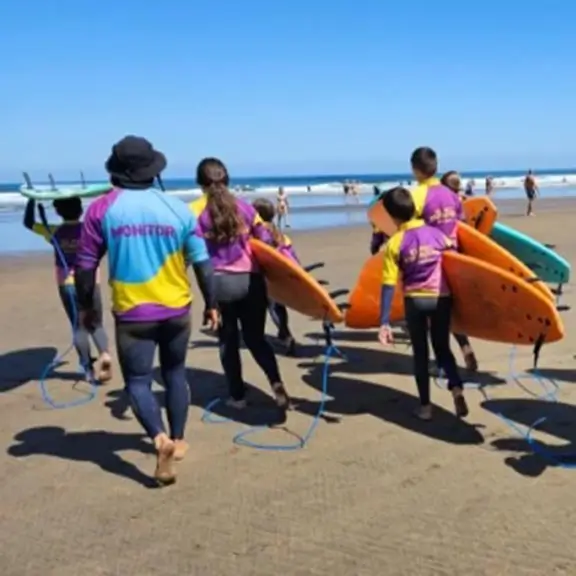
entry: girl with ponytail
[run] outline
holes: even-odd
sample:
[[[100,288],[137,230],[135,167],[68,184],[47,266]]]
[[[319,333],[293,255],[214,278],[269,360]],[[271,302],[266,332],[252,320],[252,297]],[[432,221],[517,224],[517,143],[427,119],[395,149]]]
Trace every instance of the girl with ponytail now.
[[[255,238],[270,244],[274,243],[272,237],[253,206],[236,197],[230,192],[228,171],[221,160],[214,158],[205,158],[198,164],[196,179],[204,194],[201,198],[191,203],[190,208],[197,216],[196,234],[205,239],[215,273],[215,291],[221,316],[221,323],[218,329],[220,356],[230,393],[228,405],[240,409],[246,406],[246,389],[242,376],[240,353],[240,327],[244,343],[266,376],[272,388],[277,406],[283,410],[289,409],[289,397],[283,385],[274,351],[265,337],[265,326],[268,301],[265,280],[250,249],[249,238]]]

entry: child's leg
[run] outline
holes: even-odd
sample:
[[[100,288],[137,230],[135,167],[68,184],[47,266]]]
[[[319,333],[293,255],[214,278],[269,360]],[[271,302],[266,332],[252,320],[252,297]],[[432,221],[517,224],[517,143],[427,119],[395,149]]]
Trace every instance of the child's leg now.
[[[453,335],[457,342],[462,352],[466,366],[469,370],[474,371],[478,370],[478,363],[474,351],[470,342],[467,336],[463,334],[458,334],[454,333]]]
[[[91,358],[89,338],[87,330],[78,322],[78,307],[76,295],[76,291],[74,285],[63,285],[59,287],[59,295],[64,309],[72,327],[74,335],[74,345],[78,354],[81,365],[87,371],[91,369]]]
[[[100,287],[97,285],[94,290],[94,307],[93,328],[91,331],[91,335],[99,354],[97,378],[102,382],[110,380],[112,376],[111,362],[108,346],[108,338],[105,330],[103,326],[103,318],[102,301]]]
[[[286,340],[289,338],[293,338],[289,328],[288,314],[287,310],[285,306],[277,303],[272,304],[275,310],[275,314],[278,320],[278,338],[281,340]]]
[[[430,384],[429,369],[428,324],[428,317],[426,312],[421,310],[418,304],[420,299],[410,298],[405,298],[405,318],[413,352],[414,372],[420,400],[421,406],[429,412],[430,406]],[[422,412],[421,416],[429,418],[431,414]]]
[[[468,410],[463,395],[463,383],[460,377],[455,359],[450,347],[450,325],[452,306],[452,300],[448,297],[442,297],[437,300],[436,310],[431,314],[430,332],[433,349],[438,363],[445,372],[448,382],[448,387],[452,392],[454,399],[456,412],[458,416],[467,416]]]

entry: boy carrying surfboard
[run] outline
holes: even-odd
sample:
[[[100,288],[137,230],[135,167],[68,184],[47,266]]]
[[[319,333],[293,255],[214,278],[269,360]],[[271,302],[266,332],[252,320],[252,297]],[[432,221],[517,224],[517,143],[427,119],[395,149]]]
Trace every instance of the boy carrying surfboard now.
[[[292,245],[290,238],[279,229],[274,222],[276,216],[276,212],[273,203],[266,199],[262,198],[254,201],[253,206],[265,225],[269,230],[271,234],[274,247],[281,253],[299,264],[299,260]],[[290,330],[287,308],[283,305],[276,302],[270,301],[269,306],[269,312],[272,319],[278,330],[277,338],[284,346],[288,355],[293,356],[296,354],[296,341]]]
[[[420,399],[420,406],[415,415],[421,419],[429,421],[432,417],[432,406],[430,398],[430,382],[428,336],[431,341],[437,363],[441,366],[448,380],[448,388],[452,393],[456,415],[463,418],[469,413],[463,392],[463,383],[460,377],[454,356],[450,348],[450,329],[452,306],[452,298],[442,270],[442,255],[444,251],[454,248],[454,244],[438,227],[430,226],[420,219],[415,219],[416,207],[411,192],[401,187],[396,187],[384,194],[381,199],[385,209],[398,227],[398,231],[391,236],[383,251],[383,270],[380,308],[381,312],[378,340],[385,346],[391,344],[393,340],[390,318],[394,292],[401,279],[404,298],[406,324],[412,347],[414,363],[414,374]]]
[[[457,249],[457,225],[463,218],[462,200],[460,196],[461,182],[458,174],[454,172],[445,174],[443,182],[437,177],[438,165],[437,153],[429,147],[419,147],[411,154],[411,166],[413,174],[418,184],[412,192],[415,208],[415,218],[421,218],[429,225],[438,228],[449,237]],[[475,372],[478,368],[478,362],[469,340],[466,335],[454,334],[461,349],[466,366],[470,370]],[[450,182],[453,186],[448,186],[446,182]]]
[[[102,303],[100,289],[97,284],[94,296],[95,312],[91,329],[87,330],[78,317],[77,297],[74,282],[74,276],[78,243],[82,229],[81,217],[83,212],[82,203],[79,197],[53,200],[53,206],[56,212],[62,219],[62,223],[58,225],[44,225],[47,221],[43,205],[39,203],[38,208],[42,223],[35,222],[36,203],[34,199],[29,199],[24,213],[23,224],[26,228],[45,238],[54,248],[56,280],[61,301],[66,314],[74,329],[74,344],[87,380],[95,378],[101,382],[111,380],[111,359],[108,348],[108,338],[102,322]],[[91,336],[99,353],[96,372],[93,371],[93,362],[91,355],[89,336]],[[56,243],[61,252],[55,247]],[[61,261],[62,256],[65,262]]]

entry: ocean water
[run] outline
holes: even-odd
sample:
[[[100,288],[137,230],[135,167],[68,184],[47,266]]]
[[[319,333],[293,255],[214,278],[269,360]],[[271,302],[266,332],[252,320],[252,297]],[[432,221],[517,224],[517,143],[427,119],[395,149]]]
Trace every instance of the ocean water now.
[[[231,188],[240,196],[248,200],[260,197],[274,198],[280,186],[284,187],[290,203],[290,223],[293,230],[347,226],[366,223],[366,207],[373,198],[373,185],[378,184],[382,189],[400,184],[407,186],[412,185],[411,174],[346,174],[341,175],[319,175],[313,176],[240,178],[232,181]],[[52,249],[44,240],[22,227],[22,213],[26,200],[19,192],[20,183],[0,184],[0,254]],[[484,194],[484,180],[487,175],[493,176],[495,187],[495,199],[524,198],[522,183],[525,171],[486,171],[462,173],[463,181],[474,179],[476,194]],[[576,196],[576,169],[559,170],[540,170],[535,173],[542,198],[552,198]],[[188,201],[200,195],[200,191],[191,179],[166,179],[164,183],[167,193]],[[343,195],[343,184],[346,180],[358,183],[359,195],[354,197]],[[58,221],[49,208],[47,212],[50,221]],[[67,184],[79,184],[79,182],[56,183],[63,187]]]

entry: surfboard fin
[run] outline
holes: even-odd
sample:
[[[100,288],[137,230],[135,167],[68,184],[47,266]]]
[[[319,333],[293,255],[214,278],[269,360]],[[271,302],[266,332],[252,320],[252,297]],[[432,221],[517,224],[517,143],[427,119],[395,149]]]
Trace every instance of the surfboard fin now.
[[[351,308],[351,305],[349,303],[346,303],[338,305],[340,310],[343,311],[347,310]]]
[[[543,344],[544,344],[545,336],[544,334],[540,334],[535,343],[533,353],[533,360],[534,358],[533,368],[536,369],[538,364],[540,354]]]
[[[309,273],[314,270],[321,268],[322,268],[326,265],[325,264],[324,262],[319,262],[304,267],[304,270]]]
[[[556,249],[556,245],[554,244],[544,244],[545,247],[551,250],[555,250]]]
[[[557,305],[556,310],[559,312],[563,312],[568,311],[572,308],[568,305]]]
[[[22,172],[23,176],[27,189],[32,190],[34,189],[31,179],[28,173],[26,172]]]
[[[327,286],[329,285],[329,281],[321,279],[318,279],[317,282],[322,286]]]

